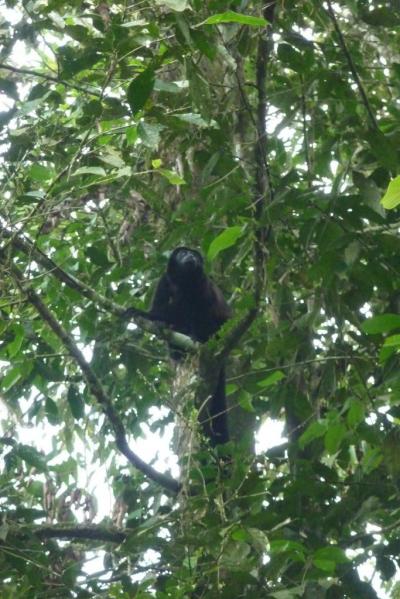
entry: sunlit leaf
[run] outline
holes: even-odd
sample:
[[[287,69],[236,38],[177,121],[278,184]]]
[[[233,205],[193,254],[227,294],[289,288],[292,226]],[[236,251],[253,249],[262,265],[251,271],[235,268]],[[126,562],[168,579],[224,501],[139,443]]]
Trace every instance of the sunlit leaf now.
[[[381,200],[383,207],[389,210],[397,207],[400,203],[400,175],[390,182],[387,190],[385,194]]]
[[[254,27],[263,27],[267,25],[267,21],[263,18],[259,17],[255,17],[234,12],[235,11],[226,11],[226,12],[213,15],[207,18],[202,24],[208,25],[212,25],[224,23],[237,23]]]
[[[209,247],[208,252],[208,259],[212,260],[222,251],[234,245],[243,233],[243,228],[240,226],[234,226],[226,229],[217,237],[213,240]]]

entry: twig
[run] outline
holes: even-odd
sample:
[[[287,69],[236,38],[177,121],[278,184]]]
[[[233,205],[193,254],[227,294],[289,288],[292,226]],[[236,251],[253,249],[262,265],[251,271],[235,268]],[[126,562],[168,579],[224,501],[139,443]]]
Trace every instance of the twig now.
[[[327,0],[328,12],[339,40],[339,44],[346,58],[348,65],[358,89],[372,125],[375,129],[379,129],[375,116],[372,110],[367,96],[351,55],[348,49],[343,35],[340,28],[330,0]]]
[[[96,92],[88,89],[78,84],[70,83],[56,76],[51,75],[42,73],[32,70],[24,68],[18,68],[13,66],[6,63],[0,63],[0,69],[4,69],[14,73],[30,75],[34,77],[40,78],[60,84],[97,97],[101,96],[100,92]]]

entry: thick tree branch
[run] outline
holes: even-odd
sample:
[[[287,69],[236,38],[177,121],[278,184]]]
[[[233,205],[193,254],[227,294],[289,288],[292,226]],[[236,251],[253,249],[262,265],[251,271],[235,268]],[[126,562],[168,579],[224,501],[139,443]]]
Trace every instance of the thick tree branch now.
[[[26,531],[34,535],[43,540],[56,538],[60,539],[81,540],[81,541],[90,540],[108,543],[114,543],[121,544],[126,538],[128,533],[113,527],[107,527],[99,525],[44,525],[42,526],[21,528],[13,532],[17,535],[22,534]]]
[[[374,128],[378,129],[378,125],[362,83],[351,55],[347,47],[346,42],[340,28],[330,0],[327,0],[328,12],[332,22],[338,38],[340,46],[347,61],[348,65],[358,89],[364,105],[372,125]]]
[[[11,270],[21,290],[25,292],[28,300],[36,309],[40,315],[59,339],[80,367],[90,391],[97,400],[110,423],[114,432],[116,445],[122,454],[127,458],[130,463],[149,478],[171,492],[177,493],[180,488],[179,483],[171,477],[157,471],[143,460],[129,448],[123,423],[97,377],[70,335],[63,328],[47,307],[14,265]],[[0,254],[3,260],[5,255]]]

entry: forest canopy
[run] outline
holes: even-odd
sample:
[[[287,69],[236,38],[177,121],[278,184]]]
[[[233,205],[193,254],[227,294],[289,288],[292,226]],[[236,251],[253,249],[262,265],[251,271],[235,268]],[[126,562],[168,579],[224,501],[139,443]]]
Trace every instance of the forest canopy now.
[[[212,0],[71,1],[4,0],[0,17],[0,572],[1,597],[141,598],[398,599],[400,556],[400,360],[400,172],[400,8],[395,0],[294,1]],[[157,282],[165,271],[169,255],[179,245],[202,252],[206,271],[229,303],[234,314],[215,336],[201,345],[146,317]],[[225,367],[230,442],[212,448],[196,416],[209,399],[220,368]],[[172,363],[168,346],[175,344],[188,358]],[[275,445],[276,430],[282,430],[282,439]]]

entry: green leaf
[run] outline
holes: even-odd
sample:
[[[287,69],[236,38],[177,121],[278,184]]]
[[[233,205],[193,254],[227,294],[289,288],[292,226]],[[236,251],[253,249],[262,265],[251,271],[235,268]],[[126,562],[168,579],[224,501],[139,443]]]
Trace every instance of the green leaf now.
[[[84,416],[84,407],[85,405],[80,393],[75,385],[71,384],[68,389],[67,396],[67,400],[72,414],[75,419],[78,420]]]
[[[318,559],[313,559],[313,564],[318,568],[322,570],[331,573],[332,575],[334,571],[336,566],[335,562],[330,560]]]
[[[391,347],[400,347],[400,334],[399,334],[388,337],[389,338],[385,339],[384,346]]]
[[[353,399],[353,398],[349,400],[349,409],[347,413],[347,423],[351,428],[355,427],[364,421],[365,415],[365,411],[363,403],[358,399]]]
[[[400,315],[387,313],[389,314],[378,315],[365,320],[361,325],[361,329],[364,333],[369,334],[375,334],[384,333],[400,327]]]
[[[145,105],[153,90],[155,81],[154,67],[149,67],[134,79],[130,84],[127,91],[127,99],[134,117]]]
[[[98,266],[108,268],[112,263],[108,259],[106,254],[102,250],[95,246],[90,246],[86,248],[85,253],[90,259],[92,262]]]
[[[45,412],[48,419],[50,423],[54,425],[59,423],[59,413],[57,405],[54,400],[53,400],[49,397],[47,397],[45,403]]]
[[[29,170],[28,174],[31,179],[41,182],[46,181],[52,178],[55,173],[49,168],[39,164],[33,164]]]
[[[382,197],[381,202],[384,208],[389,210],[394,208],[400,204],[400,176],[398,176],[390,182],[386,192],[384,196]]]
[[[299,446],[303,449],[304,447],[315,439],[322,437],[327,431],[327,425],[326,421],[315,421],[311,423],[300,437],[299,440]]]
[[[15,366],[7,371],[7,373],[1,379],[1,387],[4,392],[8,391],[12,387],[22,378],[22,375],[19,367]]]
[[[72,173],[72,176],[78,176],[82,175],[87,174],[102,176],[106,176],[106,172],[102,167],[96,166],[91,166],[93,167],[87,166],[89,167],[81,167]]]
[[[21,444],[16,447],[16,452],[19,457],[28,464],[36,468],[38,471],[43,472],[47,471],[47,464],[44,456],[40,453],[34,448],[27,445]]]
[[[24,329],[21,325],[16,323],[12,327],[12,333],[14,334],[14,338],[7,346],[7,351],[8,357],[12,358],[17,354],[18,354],[21,348],[24,337]]]
[[[325,435],[325,448],[328,454],[335,454],[339,449],[341,444],[347,433],[346,427],[341,423],[334,424],[330,424],[327,431]]]
[[[283,372],[281,371],[276,371],[264,379],[260,381],[257,382],[257,386],[258,386],[264,389],[269,387],[275,384],[286,377]]]
[[[346,556],[342,548],[332,545],[317,549],[313,557],[317,560],[326,560],[334,562],[336,564],[346,563],[350,560]]]
[[[234,245],[241,235],[242,235],[243,229],[241,226],[234,226],[226,229],[217,237],[212,241],[210,245],[207,253],[209,260],[213,260],[220,252]]]
[[[182,185],[186,183],[184,179],[181,177],[175,172],[171,170],[161,168],[156,171],[158,172],[168,180],[171,184],[176,185]]]
[[[165,128],[163,125],[156,123],[152,123],[140,122],[138,126],[138,135],[141,139],[141,142],[147,147],[151,149],[156,149],[160,141],[160,135],[161,131]]]
[[[223,13],[219,13],[211,16],[201,23],[199,25],[214,25],[224,23],[238,23],[244,25],[248,25],[254,27],[265,27],[269,22],[263,18],[259,17],[255,17],[234,12],[235,11],[227,11]]]

